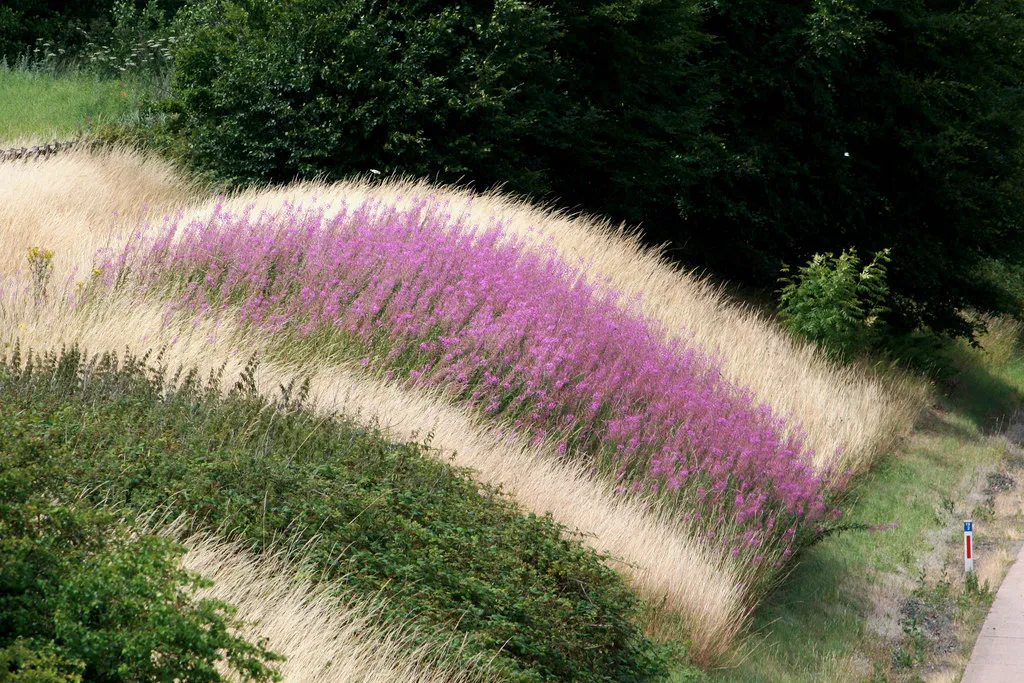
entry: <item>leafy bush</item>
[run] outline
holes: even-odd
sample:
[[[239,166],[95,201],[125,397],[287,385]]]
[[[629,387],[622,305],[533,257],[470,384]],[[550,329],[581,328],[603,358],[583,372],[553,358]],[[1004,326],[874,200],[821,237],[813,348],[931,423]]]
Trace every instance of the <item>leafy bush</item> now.
[[[820,344],[835,357],[848,359],[858,354],[877,348],[883,337],[884,329],[883,315],[888,311],[886,304],[889,294],[886,278],[886,267],[890,260],[888,250],[877,252],[871,262],[862,269],[855,250],[851,249],[835,257],[832,253],[817,254],[793,276],[783,276],[779,281],[784,285],[780,291],[780,321],[791,331]],[[782,272],[790,272],[787,266]]]
[[[22,639],[17,639],[12,644],[0,648],[0,683],[80,683],[82,679],[80,662],[70,660],[55,649],[52,644],[29,643]]]
[[[234,622],[229,605],[190,597],[194,589],[207,584],[201,577],[182,570],[177,560],[182,548],[158,536],[132,533],[111,514],[71,497],[59,467],[30,425],[16,420],[4,420],[5,443],[0,451],[0,681],[221,681],[215,665],[223,660],[243,680],[263,681],[279,679],[268,665],[279,657],[230,633]],[[54,406],[36,406],[44,412]]]
[[[603,207],[618,214],[641,212],[670,197],[679,150],[695,130],[703,111],[688,83],[688,59],[697,41],[697,2],[598,0],[539,2],[519,0],[441,4],[412,0],[384,3],[367,0],[208,0],[184,11],[177,29],[180,40],[173,92],[179,132],[191,160],[223,179],[239,182],[283,181],[322,174],[334,178],[375,170],[487,185],[501,184],[513,192],[562,196],[569,202]]]
[[[466,640],[459,657],[492,659],[509,680],[646,680],[664,671],[664,652],[654,647],[630,620],[641,604],[599,557],[546,517],[525,516],[496,490],[476,485],[465,473],[425,454],[423,446],[390,444],[378,432],[343,421],[325,420],[297,407],[303,391],[291,386],[276,407],[250,395],[252,365],[232,396],[222,401],[212,383],[204,383],[193,374],[176,374],[166,389],[163,369],[147,367],[144,359],[128,359],[122,368],[111,355],[85,362],[77,352],[31,359],[24,370],[16,357],[0,367],[0,427],[16,452],[31,453],[48,477],[65,491],[90,490],[92,495],[138,511],[162,510],[190,515],[208,530],[229,529],[255,548],[304,547],[303,557],[326,576],[367,594],[387,598],[383,616],[418,623],[439,640]]]

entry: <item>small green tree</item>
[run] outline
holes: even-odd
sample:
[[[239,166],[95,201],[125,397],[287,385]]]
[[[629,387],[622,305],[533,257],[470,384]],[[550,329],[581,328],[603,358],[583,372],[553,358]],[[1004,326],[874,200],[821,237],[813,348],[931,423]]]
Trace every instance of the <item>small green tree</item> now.
[[[886,268],[890,260],[888,249],[876,253],[871,262],[862,269],[855,250],[851,248],[836,257],[831,253],[817,254],[793,276],[789,275],[789,267],[784,265],[781,279],[779,319],[789,330],[821,345],[835,358],[847,359],[859,353],[878,348],[884,332],[883,316],[888,310],[886,303],[889,296]]]

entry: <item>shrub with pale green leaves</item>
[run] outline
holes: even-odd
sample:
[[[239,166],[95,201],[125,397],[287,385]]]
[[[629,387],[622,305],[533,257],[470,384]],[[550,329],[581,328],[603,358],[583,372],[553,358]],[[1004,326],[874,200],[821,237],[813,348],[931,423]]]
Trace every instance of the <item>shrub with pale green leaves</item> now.
[[[792,332],[819,344],[834,358],[847,359],[878,347],[884,336],[884,315],[888,310],[886,305],[889,295],[886,269],[890,259],[888,249],[876,253],[871,262],[862,268],[855,250],[851,248],[836,257],[831,253],[817,254],[792,276],[788,266],[784,267],[781,282],[779,320]]]

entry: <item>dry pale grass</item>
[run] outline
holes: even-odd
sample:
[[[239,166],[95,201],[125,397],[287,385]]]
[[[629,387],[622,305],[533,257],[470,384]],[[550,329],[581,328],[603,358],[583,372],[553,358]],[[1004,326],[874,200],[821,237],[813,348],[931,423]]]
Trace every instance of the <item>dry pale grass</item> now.
[[[0,277],[27,267],[26,254],[29,247],[37,246],[55,251],[54,263],[63,277],[87,279],[98,249],[117,245],[151,215],[160,217],[199,198],[197,188],[177,174],[171,166],[157,158],[122,149],[98,152],[72,151],[44,160],[0,162]]]
[[[1009,567],[1014,562],[1016,555],[1011,553],[1006,547],[998,546],[988,551],[975,562],[976,566],[975,570],[979,586],[996,587],[1000,585]]]
[[[861,659],[859,653],[841,655],[837,653],[823,654],[820,680],[850,683],[868,679],[865,663]]]
[[[371,601],[341,594],[326,585],[318,585],[301,578],[295,568],[279,555],[269,553],[251,554],[236,545],[204,535],[193,535],[181,541],[188,551],[182,558],[182,566],[215,581],[211,588],[203,589],[196,595],[228,602],[237,609],[236,617],[246,623],[238,634],[253,641],[263,640],[267,648],[288,658],[276,667],[287,683],[357,682],[362,683],[468,683],[498,679],[487,674],[486,662],[479,663],[476,671],[457,670],[439,663],[436,651],[416,643],[416,634],[411,628],[381,623],[379,606]]]
[[[570,529],[582,532],[588,545],[612,556],[611,564],[627,578],[635,590],[659,608],[681,616],[692,655],[699,661],[715,661],[726,657],[748,614],[741,587],[744,581],[734,560],[692,539],[689,532],[647,508],[642,502],[613,495],[609,486],[578,466],[560,464],[546,446],[531,446],[513,434],[496,435],[467,410],[451,403],[437,392],[405,388],[373,378],[354,368],[324,367],[309,363],[287,368],[264,363],[257,376],[257,388],[269,396],[297,373],[312,375],[310,399],[317,410],[330,414],[345,414],[365,423],[377,423],[395,440],[419,440],[431,435],[431,446],[456,464],[473,469],[478,480],[500,486],[526,510],[551,515]],[[78,344],[91,352],[129,350],[137,355],[155,347],[166,347],[165,363],[199,368],[202,373],[225,366],[225,387],[231,387],[253,350],[265,347],[266,341],[208,321],[195,325],[168,325],[159,306],[129,299],[109,300],[75,312],[56,303],[36,303],[29,297],[0,300],[0,344],[20,343],[37,351]]]
[[[961,654],[954,653],[948,655],[944,663],[945,668],[923,674],[921,680],[925,683],[958,683],[961,679],[968,663],[968,657]]]

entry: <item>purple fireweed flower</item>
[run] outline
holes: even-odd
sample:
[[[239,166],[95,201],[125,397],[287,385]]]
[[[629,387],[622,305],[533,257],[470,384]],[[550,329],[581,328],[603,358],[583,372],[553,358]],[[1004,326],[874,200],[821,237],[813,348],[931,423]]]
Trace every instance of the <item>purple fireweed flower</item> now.
[[[358,346],[358,362],[385,375],[441,388],[495,422],[525,431],[533,443],[554,438],[559,454],[590,459],[598,470],[621,481],[616,492],[647,492],[682,505],[691,523],[714,537],[710,521],[731,522],[733,530],[717,536],[734,552],[753,547],[761,557],[770,538],[787,553],[799,529],[810,529],[829,512],[822,494],[824,480],[832,483],[845,477],[814,472],[800,432],[721,373],[720,362],[690,342],[666,335],[659,325],[622,307],[623,296],[607,286],[598,287],[550,250],[529,248],[496,225],[479,230],[427,198],[402,211],[376,202],[331,211],[329,206],[287,206],[278,213],[226,212],[219,206],[208,220],[166,219],[154,238],[133,240],[121,253],[105,254],[104,275],[109,286],[121,286],[127,276],[154,295],[172,299],[173,307],[196,315],[217,312],[272,332],[341,334]]]

